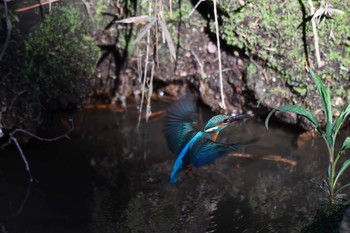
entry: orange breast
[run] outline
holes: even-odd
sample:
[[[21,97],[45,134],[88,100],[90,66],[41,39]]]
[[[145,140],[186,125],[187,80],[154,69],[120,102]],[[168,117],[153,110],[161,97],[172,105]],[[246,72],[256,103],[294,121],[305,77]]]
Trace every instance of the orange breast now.
[[[214,140],[214,143],[217,139],[219,133],[218,132],[214,132],[216,133],[213,133],[211,138],[213,142]],[[219,128],[220,128],[226,123],[221,123],[216,126]]]
[[[214,133],[213,132],[211,139],[211,140],[215,142],[217,138],[218,134],[218,132]]]

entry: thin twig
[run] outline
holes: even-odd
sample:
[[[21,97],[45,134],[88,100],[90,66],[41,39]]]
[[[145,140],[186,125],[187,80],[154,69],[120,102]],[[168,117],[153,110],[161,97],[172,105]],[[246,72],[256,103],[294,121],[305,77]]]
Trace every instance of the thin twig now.
[[[10,133],[9,132],[9,137],[8,141],[1,146],[0,149],[4,149],[5,147],[9,145],[13,142],[16,146],[20,154],[25,165],[27,171],[30,178],[30,182],[34,181],[33,180],[32,173],[31,175],[29,163],[18,141],[15,136],[16,133],[20,132],[28,135],[39,140],[44,141],[49,141],[49,142],[58,140],[62,138],[69,138],[68,134],[74,130],[74,123],[70,118],[69,120],[71,123],[71,129],[64,134],[60,136],[52,138],[43,138],[36,135],[26,130],[22,129],[16,129]]]
[[[23,151],[18,142],[16,138],[14,137],[10,140],[14,142],[20,154],[25,165],[27,171],[30,178],[30,182],[34,181],[33,180],[33,179],[32,175],[30,171],[30,167],[25,155],[24,155]]]
[[[149,116],[150,116],[152,112],[151,111],[151,99],[153,91],[153,83],[154,71],[155,63],[153,60],[151,67],[151,74],[150,79],[148,85],[148,95],[147,99],[146,114],[146,122],[148,122]]]
[[[70,139],[68,135],[70,133],[74,130],[74,123],[71,118],[69,120],[71,123],[71,129],[64,134],[60,136],[52,138],[44,138],[36,135],[26,130],[19,128],[20,129],[16,129],[10,133],[9,134],[10,137],[9,138],[8,142],[7,142],[0,147],[0,149],[3,149],[10,144],[11,144],[11,140],[13,139],[15,134],[19,132],[21,132],[30,136],[41,141],[45,141],[49,142],[56,141],[60,139],[65,138]]]
[[[197,2],[197,3],[192,9],[188,16],[189,19],[190,17],[199,5],[200,3],[204,1],[205,0],[201,0]]]
[[[139,128],[141,121],[143,105],[145,93],[146,84],[147,76],[149,54],[150,40],[150,29],[149,31],[148,29],[147,34],[146,50],[145,63],[144,74],[142,88],[141,100],[139,108],[139,114],[138,123],[136,127],[136,129],[140,129]],[[149,16],[151,16],[151,2],[149,2]]]
[[[223,86],[222,67],[221,57],[220,40],[219,29],[218,20],[217,9],[216,0],[213,0],[214,8],[215,26],[216,30],[217,48],[218,55],[219,69],[220,85],[221,103],[222,104],[219,104],[222,109],[226,109],[225,99],[224,97]]]
[[[21,203],[21,204],[18,209],[13,215],[14,217],[15,215],[15,217],[20,215],[23,210],[26,203],[29,197],[31,192],[32,182],[29,182],[27,190],[24,198]]]
[[[198,63],[200,70],[201,77],[205,76],[204,75],[204,71],[203,64],[193,50],[191,50],[191,52],[195,59]]]
[[[4,4],[4,12],[6,23],[6,28],[7,32],[6,37],[4,44],[0,53],[0,61],[1,61],[5,53],[5,51],[7,47],[9,42],[12,29],[12,25],[10,20],[9,18],[7,4],[7,0],[3,0]]]
[[[87,13],[90,19],[92,19],[92,15],[90,10],[90,6],[88,2],[86,0],[82,0],[83,3],[85,7]]]
[[[321,56],[320,58],[319,44],[319,40],[318,35],[317,28],[314,15],[315,14],[315,10],[313,5],[312,0],[308,0],[308,2],[310,10],[312,16],[311,21],[314,37],[315,54],[317,61],[317,62],[319,69],[322,65]]]

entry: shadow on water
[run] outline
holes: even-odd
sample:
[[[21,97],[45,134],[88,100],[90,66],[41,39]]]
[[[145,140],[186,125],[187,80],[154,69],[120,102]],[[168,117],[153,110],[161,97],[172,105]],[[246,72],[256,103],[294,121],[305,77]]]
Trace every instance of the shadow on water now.
[[[29,186],[27,182],[28,178],[20,158],[14,147],[1,152],[0,161],[0,232],[38,233],[81,232],[111,233],[118,232],[299,232],[302,226],[311,221],[325,195],[309,180],[313,178],[320,180],[325,176],[327,154],[323,142],[318,138],[301,140],[296,131],[273,124],[270,130],[266,130],[261,120],[253,119],[225,129],[218,139],[224,142],[239,142],[245,145],[240,152],[257,156],[278,155],[297,162],[296,166],[277,161],[268,161],[227,156],[218,160],[211,166],[195,169],[191,174],[181,173],[178,182],[174,185],[169,184],[168,179],[175,157],[169,150],[162,132],[162,119],[156,117],[147,124],[142,123],[139,132],[135,130],[138,115],[136,108],[132,107],[122,114],[108,109],[90,109],[81,111],[74,116],[76,129],[71,135],[71,139],[50,143],[34,142],[23,148],[30,163],[35,182]],[[163,110],[167,105],[154,102],[153,111]],[[203,119],[208,119],[212,113],[203,108]]]

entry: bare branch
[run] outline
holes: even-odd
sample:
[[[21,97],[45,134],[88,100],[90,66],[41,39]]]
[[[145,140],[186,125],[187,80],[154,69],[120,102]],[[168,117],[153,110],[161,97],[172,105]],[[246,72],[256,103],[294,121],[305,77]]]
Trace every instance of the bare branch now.
[[[16,146],[20,154],[25,165],[25,166],[30,178],[30,182],[34,181],[30,171],[30,167],[25,155],[16,137],[15,136],[16,133],[20,132],[28,135],[39,140],[43,141],[47,141],[49,142],[58,140],[64,138],[69,138],[68,134],[74,130],[74,123],[71,118],[69,120],[71,123],[71,129],[64,134],[60,136],[52,138],[43,138],[36,135],[26,130],[22,129],[16,129],[10,133],[9,132],[9,137],[8,141],[1,146],[0,149],[4,149],[5,147],[9,145],[13,142]]]

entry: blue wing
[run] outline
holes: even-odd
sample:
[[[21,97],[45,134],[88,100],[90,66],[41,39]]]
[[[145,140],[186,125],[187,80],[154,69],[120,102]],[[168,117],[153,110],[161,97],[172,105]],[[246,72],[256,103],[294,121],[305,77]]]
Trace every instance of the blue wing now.
[[[187,164],[186,163],[184,159],[187,154],[188,151],[196,142],[203,134],[204,133],[200,131],[196,133],[196,134],[185,146],[181,151],[176,160],[171,173],[169,180],[172,184],[176,182],[179,172],[185,167],[183,166]]]
[[[235,144],[225,144],[217,143],[207,138],[201,138],[192,146],[191,150],[193,150],[191,154],[192,155],[191,160],[191,164],[195,167],[197,167],[213,163],[215,160],[224,155],[237,150],[239,146]]]
[[[186,100],[181,100],[174,103],[169,108],[164,120],[164,129],[163,131],[167,140],[169,148],[174,154],[178,155],[182,149],[191,139],[198,131],[193,127],[194,120],[198,120],[196,102],[192,99],[184,99]]]

